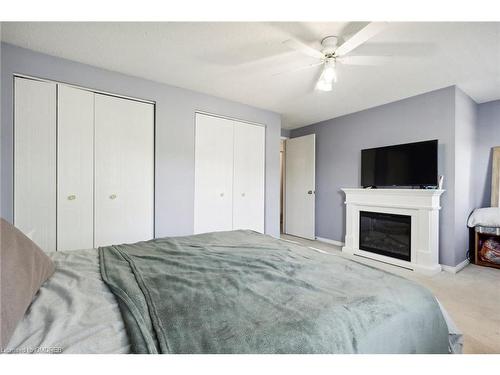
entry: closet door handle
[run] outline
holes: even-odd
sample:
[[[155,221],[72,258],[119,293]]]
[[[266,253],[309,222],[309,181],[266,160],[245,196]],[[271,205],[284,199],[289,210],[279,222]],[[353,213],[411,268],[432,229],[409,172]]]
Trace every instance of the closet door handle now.
[[[224,197],[224,193],[222,193],[224,192],[220,193],[220,197]]]
[[[245,193],[241,193],[241,197],[245,197],[247,195]]]
[[[109,199],[113,200],[117,198],[117,195],[115,194],[111,194],[109,197]]]
[[[76,200],[76,195],[70,195],[66,198],[71,201],[72,200]]]

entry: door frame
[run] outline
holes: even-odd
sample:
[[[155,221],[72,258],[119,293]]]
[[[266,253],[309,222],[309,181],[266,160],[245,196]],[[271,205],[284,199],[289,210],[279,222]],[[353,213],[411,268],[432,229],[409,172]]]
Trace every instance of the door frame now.
[[[32,76],[20,73],[14,73],[13,76],[14,78],[18,77],[19,78],[29,79],[37,81],[59,84],[63,85],[82,90],[89,91],[94,93],[116,97],[141,102],[152,104],[156,105],[156,101],[150,100],[114,93],[107,91],[101,90],[79,85],[57,80],[44,78],[40,77]]]
[[[280,155],[282,152],[281,158],[282,158],[281,162],[280,187],[282,194],[280,198],[280,217],[283,221],[282,227],[280,221],[280,235],[285,234],[286,222],[286,141],[291,137],[281,136],[280,139]],[[283,145],[283,151],[281,151],[281,145]]]

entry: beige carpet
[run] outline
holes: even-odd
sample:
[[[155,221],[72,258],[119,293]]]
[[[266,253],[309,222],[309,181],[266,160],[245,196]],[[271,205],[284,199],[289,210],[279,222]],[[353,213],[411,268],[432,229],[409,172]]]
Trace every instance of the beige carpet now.
[[[455,274],[444,272],[434,276],[426,276],[408,270],[363,258],[356,256],[356,260],[397,274],[416,281],[429,288],[440,301],[464,335],[464,353],[500,353],[500,269],[495,269],[473,265],[469,265],[461,271]],[[339,247],[321,242],[307,240],[282,234],[282,238],[298,242],[304,245],[338,254],[341,253]]]

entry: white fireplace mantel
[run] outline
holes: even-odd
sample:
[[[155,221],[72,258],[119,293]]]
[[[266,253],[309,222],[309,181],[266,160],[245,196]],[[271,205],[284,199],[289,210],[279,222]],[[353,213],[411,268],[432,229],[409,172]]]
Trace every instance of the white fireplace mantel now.
[[[350,255],[358,255],[425,273],[433,274],[442,271],[439,262],[439,221],[440,197],[444,190],[430,189],[374,189],[344,188],[346,198],[346,230],[345,245],[341,250]],[[378,212],[391,214],[406,215],[411,216],[411,261],[405,261],[359,249],[359,233],[360,211]]]

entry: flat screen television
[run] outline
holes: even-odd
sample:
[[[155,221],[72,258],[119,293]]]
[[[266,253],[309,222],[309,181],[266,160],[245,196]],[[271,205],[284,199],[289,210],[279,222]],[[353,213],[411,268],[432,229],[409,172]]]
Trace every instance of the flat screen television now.
[[[361,185],[364,187],[394,187],[398,186],[405,187],[426,187],[437,186],[438,140],[431,140],[420,142],[396,145],[369,149],[365,149],[361,151]]]

